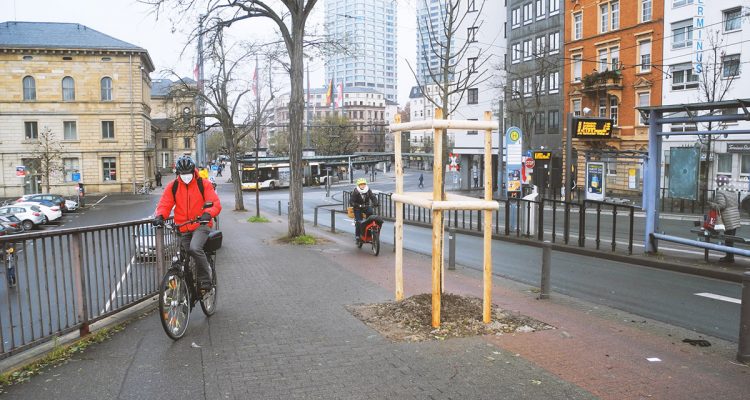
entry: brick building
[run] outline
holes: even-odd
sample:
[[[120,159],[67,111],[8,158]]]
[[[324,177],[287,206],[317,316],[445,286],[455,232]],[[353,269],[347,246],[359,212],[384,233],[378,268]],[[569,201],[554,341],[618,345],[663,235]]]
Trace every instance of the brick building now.
[[[54,134],[55,142],[63,151],[57,163],[61,169],[51,174],[50,183],[52,192],[70,196],[76,192],[78,182],[85,184],[87,192],[129,192],[146,180],[153,180],[154,162],[154,141],[150,117],[150,74],[154,67],[147,50],[74,23],[1,22],[0,30],[0,197],[11,197],[41,191],[43,185],[39,159],[34,153],[40,148],[40,133],[48,129]]]
[[[640,177],[641,163],[637,158],[626,158],[622,156],[625,152],[647,150],[647,127],[634,107],[659,104],[662,94],[662,77],[661,60],[664,29],[664,2],[648,0],[627,1],[575,0],[566,2],[564,40],[565,63],[563,85],[564,113],[611,118],[615,121],[611,139],[601,139],[573,140],[573,146],[576,150],[579,175],[577,180],[579,184],[584,180],[585,159],[605,161],[608,195],[640,191],[640,179],[636,179],[636,188],[628,178],[632,173]],[[563,134],[568,135],[566,123]]]

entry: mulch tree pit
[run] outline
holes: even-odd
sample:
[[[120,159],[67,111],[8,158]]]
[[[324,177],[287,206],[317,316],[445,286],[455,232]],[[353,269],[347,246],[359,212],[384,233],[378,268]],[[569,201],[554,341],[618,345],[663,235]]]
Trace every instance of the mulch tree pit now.
[[[482,323],[482,298],[462,296],[448,293],[441,296],[441,326],[434,330],[431,325],[432,317],[431,294],[427,293],[413,296],[398,302],[352,305],[347,307],[348,311],[385,337],[393,341],[404,341],[413,342],[482,335],[497,335],[517,333],[525,333],[555,328],[543,322],[506,310],[500,310],[496,305],[492,306],[492,321],[488,324]]]

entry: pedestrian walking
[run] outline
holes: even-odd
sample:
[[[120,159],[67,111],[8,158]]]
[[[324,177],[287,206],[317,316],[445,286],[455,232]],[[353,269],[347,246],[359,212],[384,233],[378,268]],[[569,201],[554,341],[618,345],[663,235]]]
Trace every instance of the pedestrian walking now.
[[[737,191],[732,185],[725,185],[718,188],[713,201],[708,203],[711,207],[717,209],[719,212],[725,228],[724,234],[731,237],[735,235],[737,230],[740,226],[740,217]],[[727,253],[725,257],[720,258],[718,262],[725,263],[734,263],[734,253]],[[734,241],[730,238],[725,238],[725,245],[729,247],[733,247]]]
[[[222,177],[223,166],[220,163],[217,167],[217,177]]]
[[[419,178],[419,182],[418,186],[419,188],[423,188],[424,187],[423,182],[424,178],[422,173],[421,172]]]
[[[156,185],[157,187],[161,187],[162,186],[161,181],[162,177],[161,172],[157,169],[155,176]]]

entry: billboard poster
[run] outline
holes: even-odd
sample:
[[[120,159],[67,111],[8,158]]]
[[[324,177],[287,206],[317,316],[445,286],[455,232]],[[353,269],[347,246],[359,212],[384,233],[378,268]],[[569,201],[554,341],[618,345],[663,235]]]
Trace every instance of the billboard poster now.
[[[520,128],[516,127],[507,128],[505,141],[507,152],[507,184],[508,198],[521,198],[521,172],[523,159],[522,158],[522,132]]]
[[[586,165],[586,200],[604,201],[605,188],[604,171],[604,162],[588,162]]]

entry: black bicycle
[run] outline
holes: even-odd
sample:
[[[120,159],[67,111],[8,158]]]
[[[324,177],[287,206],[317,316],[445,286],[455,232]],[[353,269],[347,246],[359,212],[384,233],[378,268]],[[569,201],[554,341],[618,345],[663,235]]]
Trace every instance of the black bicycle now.
[[[212,277],[211,289],[207,291],[199,289],[195,262],[180,242],[177,254],[173,257],[171,265],[162,279],[159,291],[159,310],[161,323],[167,335],[173,340],[177,340],[183,337],[188,327],[190,313],[199,301],[203,313],[209,317],[215,313],[217,297],[217,275],[215,265],[215,259],[216,251],[221,247],[222,237],[221,231],[212,230],[204,247]],[[173,231],[177,236],[181,236],[179,227],[199,221],[196,219],[177,225],[172,222],[165,223],[165,227]],[[207,207],[212,206],[207,202]]]

